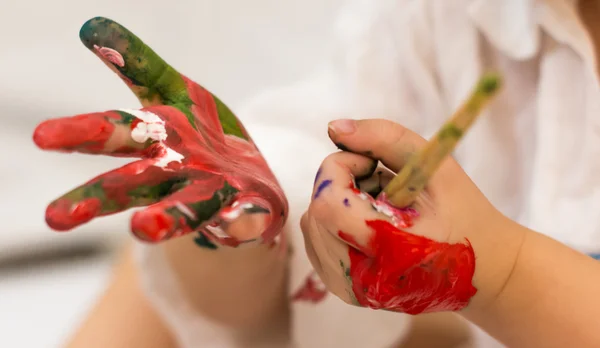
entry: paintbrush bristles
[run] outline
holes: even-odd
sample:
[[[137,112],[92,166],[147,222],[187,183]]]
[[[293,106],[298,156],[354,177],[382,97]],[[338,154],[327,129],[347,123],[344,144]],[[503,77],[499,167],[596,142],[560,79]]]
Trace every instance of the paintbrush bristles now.
[[[484,106],[495,96],[501,85],[501,78],[495,74],[486,74],[479,81],[471,95],[466,101],[442,127],[421,151],[411,157],[393,180],[385,187],[384,192],[391,203],[398,207],[406,207],[412,204],[445,158],[451,154],[460,140],[481,113]]]

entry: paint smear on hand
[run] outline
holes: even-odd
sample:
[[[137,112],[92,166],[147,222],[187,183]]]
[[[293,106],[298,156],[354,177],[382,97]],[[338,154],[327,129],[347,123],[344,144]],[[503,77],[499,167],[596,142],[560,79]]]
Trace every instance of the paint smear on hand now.
[[[350,273],[354,295],[361,306],[377,309],[382,309],[413,314],[441,311],[457,311],[467,306],[471,298],[476,294],[477,290],[472,284],[475,267],[475,258],[473,250],[469,242],[452,244],[438,242],[400,230],[389,222],[382,220],[366,220],[366,225],[372,229],[373,234],[367,246],[359,249],[349,247]],[[360,246],[352,236],[341,231],[339,237],[355,246]]]
[[[146,108],[139,110],[118,110],[80,115],[46,121],[38,126],[34,134],[34,141],[41,149],[50,150],[142,158],[137,161],[99,176],[62,196],[49,205],[46,212],[48,226],[61,231],[72,229],[97,217],[113,214],[135,207],[148,206],[134,214],[131,224],[132,233],[144,241],[157,242],[197,231],[223,244],[236,245],[247,241],[222,234],[242,213],[256,214],[266,221],[248,233],[255,239],[270,244],[281,231],[286,219],[288,204],[282,189],[258,149],[237,117],[220,99],[170,66],[131,32],[110,19],[97,17],[86,22],[80,32],[81,41],[105,62],[125,81]]]
[[[324,189],[331,185],[332,184],[332,180],[323,180],[318,186],[314,195],[314,199],[318,198]]]
[[[292,301],[316,303],[323,301],[328,293],[326,287],[316,273],[313,271],[306,279],[304,284],[292,297]]]
[[[361,199],[370,203],[373,209],[391,219],[394,226],[402,228],[411,227],[413,219],[419,217],[419,212],[412,208],[411,207],[401,208],[394,207],[389,201],[385,193],[380,194],[376,199],[356,187],[354,180],[351,180],[348,187],[354,195]],[[345,206],[349,206],[347,199],[343,201]]]
[[[124,67],[125,65],[124,59],[121,54],[117,51],[113,49],[106,47],[99,47],[98,45],[94,45],[93,47],[96,52],[103,58],[119,67]]]

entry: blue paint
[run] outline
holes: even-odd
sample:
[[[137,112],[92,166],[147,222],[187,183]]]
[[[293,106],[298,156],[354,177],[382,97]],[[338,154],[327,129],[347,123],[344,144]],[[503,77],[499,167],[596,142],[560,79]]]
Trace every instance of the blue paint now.
[[[343,201],[343,202],[346,207],[349,207],[350,206],[349,202],[349,199],[347,198],[346,197]]]
[[[322,191],[332,183],[332,180],[325,180],[321,182],[317,188],[317,189],[314,195],[314,199],[318,198]]]
[[[600,262],[600,253],[590,253],[592,254],[588,254],[588,255],[596,260],[599,260]]]
[[[314,184],[312,185],[316,185],[316,183],[318,180],[321,174],[322,170],[322,168],[319,168],[316,174],[316,176],[314,180]]]

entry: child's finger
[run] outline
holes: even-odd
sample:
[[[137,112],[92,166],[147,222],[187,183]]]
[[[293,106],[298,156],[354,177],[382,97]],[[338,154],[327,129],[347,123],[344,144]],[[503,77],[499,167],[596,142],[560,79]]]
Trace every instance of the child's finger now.
[[[210,128],[211,136],[218,139],[222,137],[221,132],[245,139],[249,139],[247,133],[232,111],[217,97],[199,85],[182,75],[166,62],[137,36],[118,23],[104,17],[97,17],[85,22],[80,31],[80,38],[86,47],[96,55],[127,84],[145,107],[161,105],[169,105],[177,108],[186,115],[187,121],[193,129]]]
[[[366,120],[340,120],[331,122],[329,128],[329,135],[332,141],[341,147],[355,153],[364,154],[368,156],[379,160],[387,167],[397,173],[403,167],[410,155],[415,153],[426,145],[427,141],[419,135],[404,127],[391,121],[379,119],[368,119]]]
[[[398,174],[384,190],[390,202],[399,207],[410,206],[442,163],[453,150],[462,136],[470,127],[476,119],[485,104],[490,101],[497,91],[500,85],[500,78],[493,74],[488,74],[481,79],[468,99],[449,121],[444,124],[432,140],[428,143],[422,138],[413,132],[393,122],[382,120],[365,120],[361,121],[347,120],[332,121],[329,126],[329,133],[332,140],[341,147],[357,153],[367,153],[380,160]]]
[[[165,122],[153,114],[142,110],[123,111],[118,110],[93,113],[47,120],[36,127],[33,137],[34,141],[40,149],[68,152],[76,152],[94,154],[105,154],[113,156],[122,156],[149,157],[152,145],[166,139]],[[137,115],[141,113],[151,118],[145,120]]]
[[[317,200],[322,196],[331,196],[323,194],[333,189],[335,191],[342,190],[346,190],[358,180],[364,179],[370,177],[377,168],[377,161],[364,156],[359,155],[347,152],[338,152],[327,157],[323,162],[316,175],[312,196],[313,200]]]
[[[358,249],[364,247],[368,241],[371,233],[365,224],[365,220],[376,219],[393,219],[393,212],[382,205],[378,205],[372,197],[355,187],[355,178],[370,177],[377,168],[377,162],[367,157],[347,152],[338,152],[327,157],[320,168],[315,185],[312,202],[309,208],[309,214],[328,231],[345,244],[349,244]],[[347,239],[340,239],[339,232],[354,235],[354,243],[349,243]]]
[[[186,89],[186,83],[180,74],[168,64],[140,39],[123,26],[109,19],[101,17],[97,17],[85,22],[80,31],[80,38],[84,45],[94,53],[107,65],[119,75],[136,95],[144,106],[163,104],[173,105],[189,101]]]
[[[309,230],[313,227],[308,224],[312,223],[309,221],[310,219],[306,213],[302,217],[300,222],[301,228],[303,235],[306,252],[310,262],[315,270],[320,275],[322,275],[322,268],[320,260],[313,245],[313,244]]]
[[[346,270],[349,266],[348,253],[349,246],[326,231],[313,219],[305,217],[302,223],[302,229],[305,241],[305,245],[309,259],[321,279],[327,286],[328,290],[337,296],[343,298],[347,295],[347,289],[349,284],[345,281],[340,281],[340,275],[345,275]]]
[[[158,242],[176,237],[196,231],[206,226],[216,215],[220,211],[231,203],[239,191],[224,180],[222,176],[206,173],[205,177],[201,179],[197,177],[184,187],[155,204],[135,213],[132,218],[131,223],[132,232],[140,239],[151,242]],[[225,235],[215,235],[216,239],[226,239],[231,237]]]
[[[186,180],[181,173],[170,171],[154,165],[156,160],[146,159],[131,163],[112,171],[108,172],[97,177],[57,199],[48,206],[46,212],[46,221],[51,228],[60,231],[66,231],[90,221],[96,217],[117,213],[133,207],[148,205],[156,202],[169,194]]]

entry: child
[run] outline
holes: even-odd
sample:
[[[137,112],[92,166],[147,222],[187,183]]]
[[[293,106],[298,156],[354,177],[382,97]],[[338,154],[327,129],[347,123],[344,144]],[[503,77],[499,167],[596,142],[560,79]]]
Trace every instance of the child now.
[[[504,91],[466,137],[456,153],[456,158],[483,193],[499,211],[514,221],[551,236],[572,247],[588,253],[600,251],[597,207],[600,203],[597,170],[600,147],[597,112],[600,108],[597,75],[595,9],[590,1],[549,0],[533,2],[523,0],[493,1],[484,0],[452,2],[388,0],[382,1],[354,0],[337,21],[339,45],[335,60],[316,75],[297,85],[263,94],[238,114],[245,124],[281,183],[291,204],[287,227],[293,249],[289,271],[271,255],[257,250],[238,250],[217,254],[196,253],[197,260],[187,258],[191,253],[184,239],[140,251],[141,271],[148,296],[179,341],[194,342],[204,339],[226,346],[233,344],[228,339],[248,342],[258,330],[287,319],[287,295],[299,300],[291,303],[291,334],[296,345],[302,347],[368,346],[385,347],[399,343],[408,329],[408,317],[382,311],[368,311],[348,306],[324,292],[302,248],[303,240],[297,229],[301,212],[309,203],[308,191],[320,162],[332,149],[324,131],[329,120],[337,118],[361,118],[376,117],[394,120],[428,138],[464,99],[482,72],[489,69],[499,70],[506,79]],[[234,337],[221,323],[233,323],[244,326],[244,333]],[[173,293],[175,282],[189,298],[184,301]],[[84,329],[79,337],[84,339],[92,329]],[[107,329],[102,337],[113,337],[111,329]],[[289,294],[277,292],[289,287]],[[136,289],[130,282],[126,289]],[[122,327],[115,321],[113,329]]]

